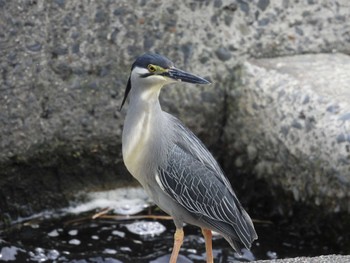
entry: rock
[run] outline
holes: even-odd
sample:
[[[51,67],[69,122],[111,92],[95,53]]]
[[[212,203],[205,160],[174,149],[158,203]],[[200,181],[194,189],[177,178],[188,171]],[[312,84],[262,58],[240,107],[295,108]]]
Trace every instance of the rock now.
[[[349,124],[350,118],[350,93],[349,89],[350,77],[350,57],[343,54],[320,54],[266,59],[251,60],[243,64],[235,89],[229,97],[230,113],[225,131],[227,144],[231,142],[228,152],[236,154],[235,158],[247,160],[252,166],[245,164],[245,168],[250,167],[250,171],[265,179],[269,183],[271,188],[281,187],[287,192],[292,193],[296,201],[301,201],[318,206],[322,206],[329,212],[350,212],[350,142],[349,138],[350,132]],[[234,141],[240,142],[238,148]]]
[[[253,262],[260,263],[331,263],[335,262],[340,263],[345,263],[350,261],[350,256],[334,255],[325,255],[327,256],[309,257],[303,257],[289,258],[283,259],[263,260],[255,261]]]
[[[257,4],[258,8],[262,10],[263,11],[265,11],[269,4],[270,4],[270,0],[259,0]]]
[[[229,60],[232,56],[230,52],[227,48],[223,47],[219,47],[216,51],[217,52],[215,52],[217,56],[220,60],[225,61]]]

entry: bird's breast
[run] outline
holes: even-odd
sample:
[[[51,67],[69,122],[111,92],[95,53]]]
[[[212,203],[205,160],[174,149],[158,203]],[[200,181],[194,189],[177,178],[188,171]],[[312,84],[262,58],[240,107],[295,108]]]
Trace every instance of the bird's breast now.
[[[132,174],[137,180],[144,164],[144,160],[149,147],[151,128],[151,118],[147,113],[142,113],[138,115],[137,120],[130,123],[131,120],[126,119],[124,126],[123,135],[123,148],[122,146],[124,163],[131,174]]]

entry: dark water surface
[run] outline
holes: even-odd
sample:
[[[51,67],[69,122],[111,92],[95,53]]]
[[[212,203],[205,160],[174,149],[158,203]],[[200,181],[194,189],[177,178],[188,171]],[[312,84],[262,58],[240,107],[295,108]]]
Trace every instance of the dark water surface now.
[[[62,214],[48,213],[29,220],[24,220],[0,232],[0,261],[15,262],[108,262],[112,263],[119,262],[168,262],[173,242],[174,226],[171,220],[134,219],[126,220],[118,220],[107,218],[91,219],[96,210],[77,214]],[[288,223],[278,224],[268,221],[255,220],[255,226],[260,239],[253,244],[251,251],[243,251],[243,257],[239,257],[232,249],[225,240],[218,236],[214,236],[213,243],[215,262],[249,261],[256,259],[266,259],[302,256],[313,256],[325,254],[345,254],[349,253],[347,233],[332,233],[339,238],[336,244],[321,232],[320,233],[301,231]],[[205,262],[204,240],[199,229],[191,226],[185,226],[185,239],[181,251],[181,255],[178,262]],[[157,234],[146,234],[148,224],[144,223],[146,233],[136,234],[131,232],[128,227],[135,222],[154,222],[153,227],[160,228],[165,227],[164,232]],[[142,212],[144,214],[150,213],[154,214],[161,213],[153,207],[151,210]]]

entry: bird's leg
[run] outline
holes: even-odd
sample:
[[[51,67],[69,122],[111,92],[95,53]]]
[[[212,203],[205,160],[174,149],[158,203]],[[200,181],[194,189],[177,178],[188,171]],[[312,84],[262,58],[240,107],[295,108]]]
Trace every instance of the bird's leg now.
[[[207,263],[213,263],[212,243],[212,234],[211,230],[203,228],[202,227],[202,232],[205,239],[206,255],[207,259]]]
[[[177,228],[175,233],[174,236],[174,244],[171,256],[169,263],[175,263],[177,262],[177,258],[182,244],[183,243],[184,233],[183,229],[181,228]]]

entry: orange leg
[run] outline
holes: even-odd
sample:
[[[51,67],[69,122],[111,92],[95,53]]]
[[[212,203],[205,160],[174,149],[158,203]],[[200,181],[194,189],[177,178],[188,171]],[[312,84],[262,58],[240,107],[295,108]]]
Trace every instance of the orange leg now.
[[[179,254],[180,249],[183,242],[184,234],[183,230],[181,227],[180,229],[176,229],[176,231],[174,235],[174,244],[173,249],[169,263],[175,263],[177,262],[177,258]]]
[[[207,259],[207,263],[213,263],[212,243],[212,234],[211,230],[203,228],[202,227],[202,232],[205,239],[206,253]]]

